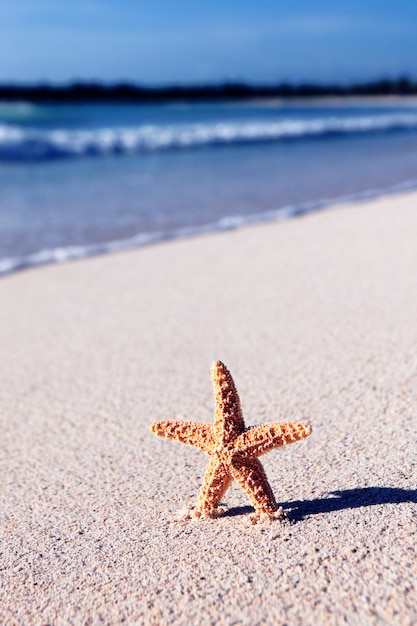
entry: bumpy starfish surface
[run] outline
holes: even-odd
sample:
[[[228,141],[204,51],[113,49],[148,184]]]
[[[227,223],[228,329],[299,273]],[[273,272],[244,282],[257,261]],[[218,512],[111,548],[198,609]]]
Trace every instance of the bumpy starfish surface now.
[[[282,509],[278,509],[272,490],[269,484],[263,466],[257,457],[273,449],[303,439],[312,433],[310,425],[301,423],[272,423],[251,427],[245,427],[238,394],[231,374],[222,362],[216,360],[211,368],[215,397],[215,409],[214,425],[193,422],[175,421],[158,422],[151,425],[151,429],[156,435],[176,440],[196,447],[209,454],[209,461],[199,499],[198,504],[193,513],[197,517],[217,517],[223,510],[219,508],[220,501],[234,479],[246,493],[256,512],[253,521],[265,518],[283,517]]]

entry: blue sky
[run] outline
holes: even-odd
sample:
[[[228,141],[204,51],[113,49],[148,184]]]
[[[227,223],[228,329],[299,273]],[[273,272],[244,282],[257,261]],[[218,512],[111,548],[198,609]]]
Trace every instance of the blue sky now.
[[[67,81],[76,79],[109,81],[126,80],[150,84],[237,80],[256,82],[295,81],[343,81],[404,74],[417,78],[417,2],[413,0],[343,0],[192,0],[0,0],[0,81]]]

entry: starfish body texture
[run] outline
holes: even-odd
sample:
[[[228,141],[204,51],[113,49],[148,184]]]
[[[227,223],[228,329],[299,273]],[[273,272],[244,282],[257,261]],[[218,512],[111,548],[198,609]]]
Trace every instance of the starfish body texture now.
[[[215,416],[213,425],[192,422],[176,421],[157,422],[151,425],[152,432],[159,436],[172,439],[195,446],[210,456],[197,506],[193,512],[196,517],[216,517],[220,513],[219,505],[223,496],[234,479],[248,496],[250,501],[256,512],[255,518],[277,516],[278,508],[263,467],[258,457],[275,448],[303,439],[311,434],[311,425],[296,422],[288,423],[272,423],[251,427],[245,427],[238,394],[231,374],[222,362],[216,360],[211,368],[215,397]]]

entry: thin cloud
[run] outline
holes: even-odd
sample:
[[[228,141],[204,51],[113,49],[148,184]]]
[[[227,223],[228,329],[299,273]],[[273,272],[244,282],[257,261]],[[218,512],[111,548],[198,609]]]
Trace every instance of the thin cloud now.
[[[281,28],[293,31],[297,33],[306,33],[314,35],[319,35],[337,32],[343,32],[349,30],[357,24],[357,22],[346,16],[334,15],[309,15],[311,16],[305,15],[301,16],[284,18],[277,23]]]

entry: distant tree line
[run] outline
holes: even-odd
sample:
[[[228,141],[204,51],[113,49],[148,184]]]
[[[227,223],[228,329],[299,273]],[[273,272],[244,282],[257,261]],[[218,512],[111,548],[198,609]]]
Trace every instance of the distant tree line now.
[[[298,84],[282,83],[275,85],[256,85],[234,82],[200,85],[176,85],[157,87],[148,87],[128,83],[112,84],[103,84],[96,82],[77,82],[66,85],[38,84],[32,85],[0,84],[0,100],[5,101],[22,100],[37,103],[80,103],[84,102],[103,103],[136,103],[182,101],[215,101],[242,100],[254,98],[302,98],[364,96],[407,95],[417,94],[417,81],[403,77],[396,79],[382,79],[369,82],[353,83],[347,85],[306,83]]]

